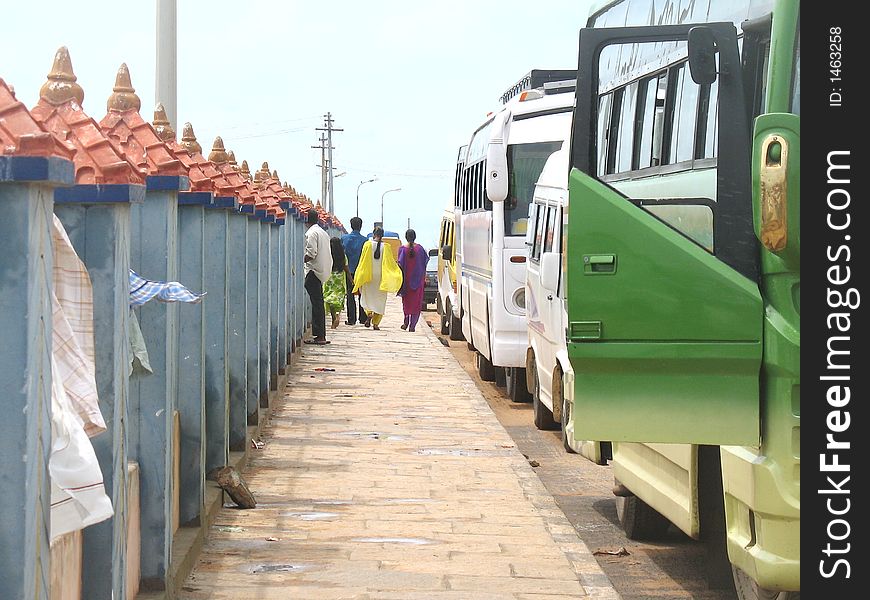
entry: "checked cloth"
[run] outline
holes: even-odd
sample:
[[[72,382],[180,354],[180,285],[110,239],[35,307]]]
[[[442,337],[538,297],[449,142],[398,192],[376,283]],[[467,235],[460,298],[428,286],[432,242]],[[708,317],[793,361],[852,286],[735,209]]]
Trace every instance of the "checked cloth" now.
[[[179,282],[161,282],[145,279],[131,269],[129,277],[130,289],[130,306],[140,306],[155,298],[163,302],[174,302],[197,303],[201,301],[205,293],[199,294],[192,292]]]

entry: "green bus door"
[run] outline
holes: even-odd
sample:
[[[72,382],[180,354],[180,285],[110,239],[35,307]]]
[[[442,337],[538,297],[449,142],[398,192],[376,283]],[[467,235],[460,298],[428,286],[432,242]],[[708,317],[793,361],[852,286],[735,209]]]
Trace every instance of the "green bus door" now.
[[[753,230],[750,185],[750,141],[734,26],[729,23],[704,26],[713,34],[718,61],[719,99],[719,158],[716,167],[716,200],[698,199],[697,205],[712,211],[713,248],[706,248],[644,205],[595,179],[597,155],[598,57],[604,46],[619,44],[688,40],[691,26],[620,28],[582,31],[572,143],[567,251],[568,349],[575,376],[575,439],[758,446],[760,437],[759,410],[759,377],[762,355],[763,306],[757,283],[757,243]],[[693,206],[692,198],[676,198],[672,204]]]

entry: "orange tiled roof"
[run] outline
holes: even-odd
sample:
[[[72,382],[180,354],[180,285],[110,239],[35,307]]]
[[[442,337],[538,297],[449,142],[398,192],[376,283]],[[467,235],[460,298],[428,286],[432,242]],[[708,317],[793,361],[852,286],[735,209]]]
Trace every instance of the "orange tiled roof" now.
[[[34,118],[24,105],[16,99],[13,89],[0,77],[0,155],[18,155],[47,157],[56,156],[71,160],[75,153],[75,148],[71,144],[62,142],[48,131],[38,122]]]
[[[186,149],[191,161],[212,181],[214,188],[215,194],[221,196],[238,196],[239,186],[229,182],[213,162],[206,159],[202,154],[202,148],[196,138],[192,125],[188,122],[183,126],[182,139],[180,145]]]
[[[187,173],[190,183],[190,190],[197,192],[213,192],[215,188],[213,180],[203,172],[194,157],[191,156],[187,148],[176,141],[176,133],[169,122],[163,105],[158,103],[154,112],[153,126],[156,134],[167,146],[174,157],[178,159]]]
[[[214,141],[212,149],[208,157],[208,159],[223,176],[229,185],[235,190],[234,194],[241,202],[250,202],[254,195],[254,191],[234,165],[235,161],[234,155],[230,161],[230,154],[226,150],[222,138],[218,135]]]
[[[40,99],[31,112],[37,121],[63,141],[71,142],[76,150],[73,159],[77,184],[143,184],[145,172],[127,158],[122,149],[116,146],[104,135],[97,122],[87,115],[81,107],[84,94],[82,88],[77,84],[67,49],[63,46],[56,53],[52,70],[40,91]]]
[[[173,154],[168,146],[158,135],[154,128],[139,115],[141,103],[132,86],[128,69],[126,64],[122,64],[117,74],[113,92],[107,103],[107,115],[101,120],[100,125],[106,135],[125,151],[127,157],[150,175],[173,176],[187,175],[187,171],[180,161]]]

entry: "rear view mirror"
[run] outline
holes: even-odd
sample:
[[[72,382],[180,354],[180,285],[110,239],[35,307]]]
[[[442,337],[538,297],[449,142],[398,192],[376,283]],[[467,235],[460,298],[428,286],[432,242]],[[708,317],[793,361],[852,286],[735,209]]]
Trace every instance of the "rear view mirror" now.
[[[554,293],[558,293],[558,284],[560,272],[560,254],[556,252],[544,252],[541,258],[540,265],[540,274],[542,287],[549,292]]]
[[[428,255],[431,257],[438,256],[438,250],[437,248],[433,248],[428,251]]]
[[[507,146],[505,141],[508,136],[511,119],[511,112],[503,111],[493,124],[492,131],[487,151],[486,174],[486,191],[488,200],[492,202],[502,202],[507,198],[508,190]]]
[[[716,43],[714,34],[709,27],[699,26],[688,30],[688,60],[691,76],[694,82],[699,85],[706,85],[711,84],[717,79],[716,62]]]
[[[452,245],[443,245],[441,252],[441,256],[443,260],[451,261],[452,257]]]

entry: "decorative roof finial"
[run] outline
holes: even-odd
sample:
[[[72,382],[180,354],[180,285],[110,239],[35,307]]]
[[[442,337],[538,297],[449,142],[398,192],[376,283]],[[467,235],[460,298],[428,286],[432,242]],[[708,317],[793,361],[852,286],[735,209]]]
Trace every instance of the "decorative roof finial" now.
[[[56,53],[51,71],[47,76],[47,80],[40,89],[40,98],[51,105],[59,105],[74,100],[80,105],[83,103],[84,93],[74,74],[68,49],[63,45]]]
[[[277,170],[273,170],[272,173],[272,178],[273,178],[280,181]]]
[[[219,165],[229,162],[229,158],[224,146],[221,136],[217,136],[214,141],[212,149],[208,157],[208,160]]]
[[[126,64],[122,63],[117,73],[115,85],[107,103],[107,111],[124,112],[132,110],[139,112],[141,106],[141,102],[132,85],[129,71]]]
[[[183,128],[181,145],[185,147],[191,154],[196,153],[202,153],[202,146],[198,143],[191,123],[187,122]]]
[[[243,160],[240,168],[240,172],[245,179],[249,181],[251,180],[251,175],[247,161]]]
[[[238,167],[238,163],[236,162],[236,158],[233,151],[228,151],[228,163],[233,167]]]
[[[153,125],[160,139],[165,142],[174,141],[176,137],[176,133],[167,117],[165,109],[162,103],[157,103],[154,113]]]

